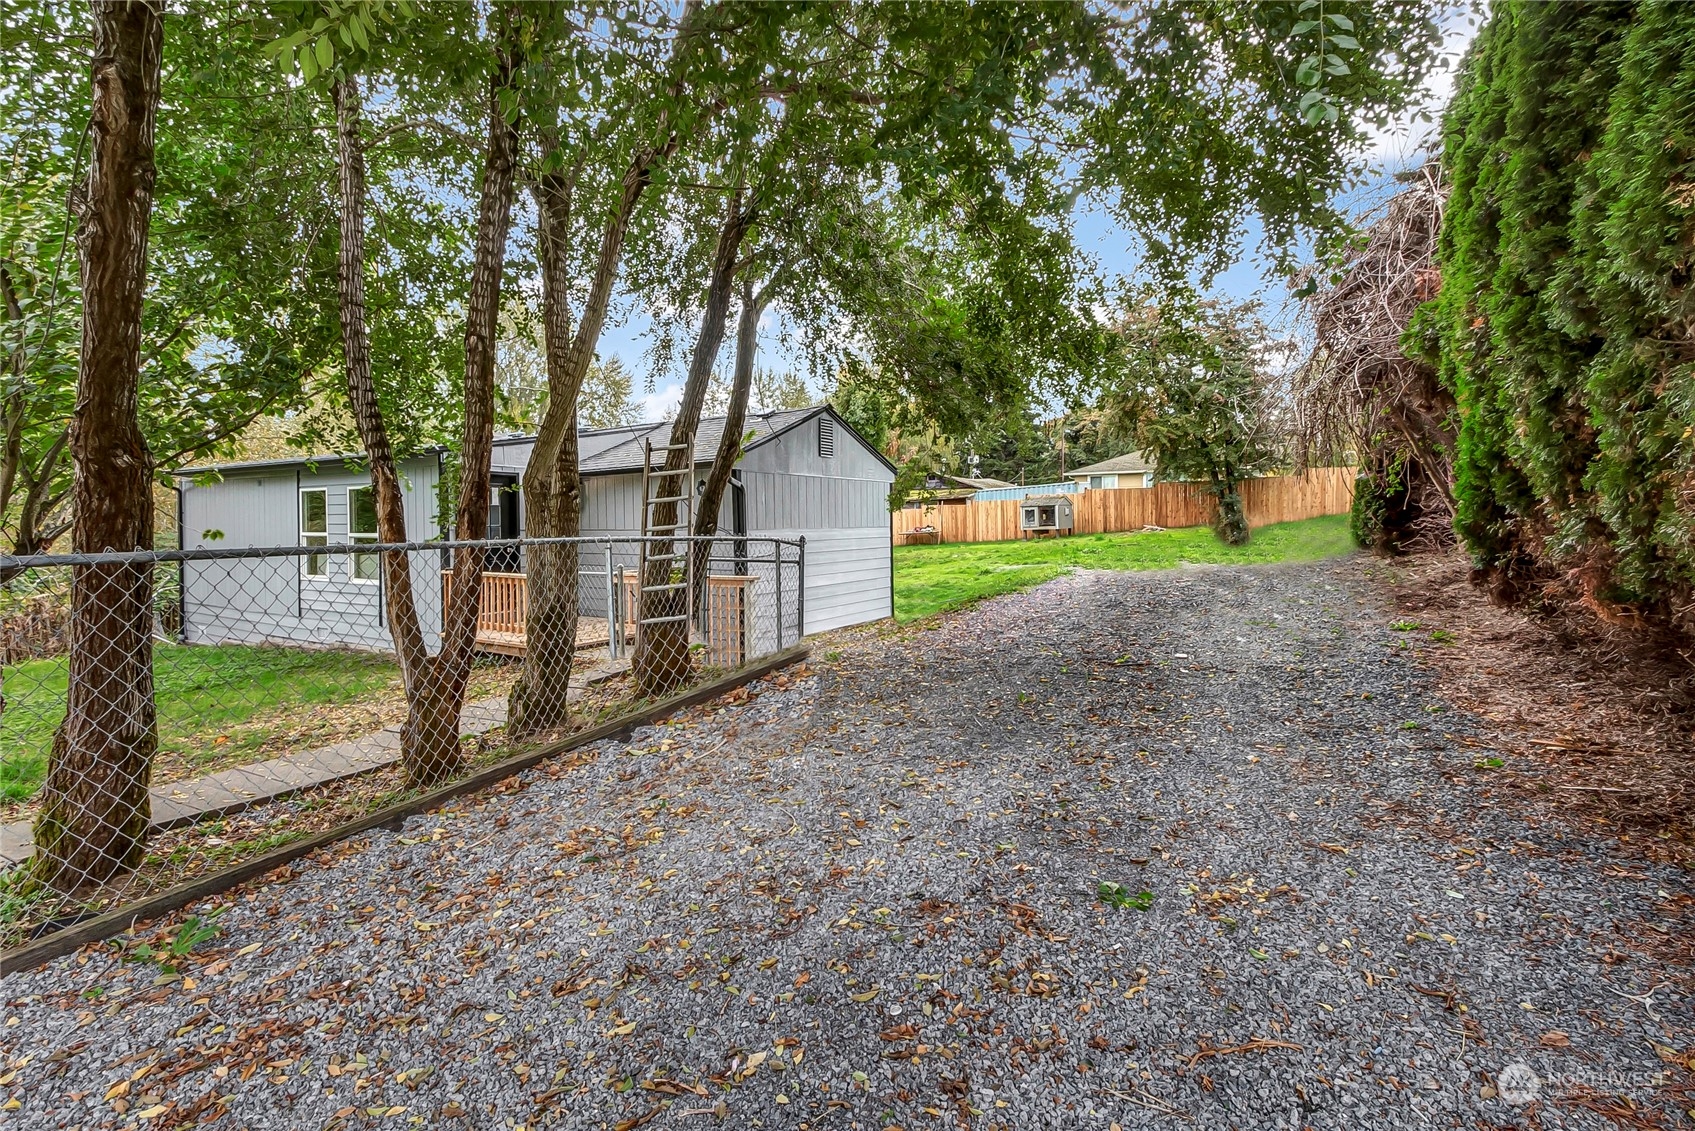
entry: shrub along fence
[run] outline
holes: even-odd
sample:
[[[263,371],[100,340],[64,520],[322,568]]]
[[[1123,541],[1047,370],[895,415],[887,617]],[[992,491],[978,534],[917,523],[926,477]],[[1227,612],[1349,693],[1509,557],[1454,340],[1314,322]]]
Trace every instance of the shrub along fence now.
[[[156,894],[185,880],[251,859],[645,707],[627,669],[643,647],[683,650],[660,661],[684,673],[679,690],[698,686],[797,645],[803,622],[803,542],[752,538],[691,539],[705,567],[690,617],[684,582],[667,585],[673,632],[652,633],[657,613],[641,618],[638,539],[545,539],[397,545],[346,544],[0,558],[0,693],[0,949]],[[472,619],[458,609],[455,563],[469,568],[481,558],[480,599]],[[395,584],[410,586],[406,657],[396,653],[389,595]],[[423,709],[430,681],[447,683],[445,710]],[[441,773],[419,774],[421,751]],[[574,649],[538,645],[575,636]],[[543,555],[566,574],[540,573]],[[667,556],[681,563],[690,553],[679,545]]]
[[[1202,485],[1187,483],[1161,483],[1149,488],[1090,489],[1072,494],[1074,534],[1130,532],[1149,526],[1176,528],[1211,524],[1217,505]],[[1315,468],[1299,475],[1261,478],[1242,481],[1240,488],[1250,527],[1349,512],[1352,501],[1356,469],[1349,467]],[[929,527],[936,531],[936,541],[947,543],[1010,541],[1020,538],[1019,499],[1004,499],[903,509],[892,514],[891,529],[896,544],[904,543],[913,530]]]

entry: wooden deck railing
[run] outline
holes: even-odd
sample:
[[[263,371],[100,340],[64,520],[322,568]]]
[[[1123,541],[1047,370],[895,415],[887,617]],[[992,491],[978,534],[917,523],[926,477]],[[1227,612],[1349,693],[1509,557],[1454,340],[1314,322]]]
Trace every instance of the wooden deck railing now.
[[[753,577],[737,575],[710,575],[706,582],[706,652],[705,661],[709,667],[736,668],[746,661],[753,625]],[[637,572],[632,569],[623,574],[623,623],[632,640],[639,607]]]
[[[751,640],[753,576],[722,575],[709,577],[706,589],[706,663],[713,667],[736,668],[747,660]],[[527,577],[523,573],[483,573],[482,596],[477,625],[476,646],[481,650],[519,656],[524,655],[527,612]],[[635,570],[624,572],[623,617],[627,632],[633,632],[637,614],[637,591]],[[442,607],[445,611],[451,595],[452,571],[442,571]]]
[[[527,579],[525,574],[485,572],[482,576],[482,594],[477,623],[476,646],[483,650],[512,655],[523,655],[527,614]],[[446,610],[451,595],[452,571],[442,571],[442,609]]]

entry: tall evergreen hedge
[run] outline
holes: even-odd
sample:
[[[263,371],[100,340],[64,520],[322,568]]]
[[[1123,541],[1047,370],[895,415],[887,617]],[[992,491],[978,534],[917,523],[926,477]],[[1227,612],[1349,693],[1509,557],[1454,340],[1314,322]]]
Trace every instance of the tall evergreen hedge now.
[[[1424,313],[1436,329],[1442,378],[1455,394],[1460,414],[1456,478],[1459,531],[1477,561],[1509,596],[1523,594],[1525,582],[1562,575],[1579,578],[1586,596],[1695,630],[1695,198],[1695,3],[1544,3],[1500,2],[1474,44],[1444,123],[1444,158],[1453,183],[1438,253],[1442,293]]]

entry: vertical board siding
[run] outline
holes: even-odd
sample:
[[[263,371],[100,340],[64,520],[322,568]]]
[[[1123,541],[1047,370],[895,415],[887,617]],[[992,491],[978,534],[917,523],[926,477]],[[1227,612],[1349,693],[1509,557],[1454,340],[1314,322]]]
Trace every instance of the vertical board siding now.
[[[816,416],[752,448],[739,463],[747,507],[747,537],[805,538],[805,631],[811,632],[891,616],[891,570],[886,499],[895,473],[849,429],[837,425],[833,457],[820,456]],[[332,557],[326,578],[304,578],[299,558],[252,559],[230,563],[187,563],[184,570],[187,637],[199,641],[264,641],[391,648],[382,586],[351,581],[348,557]],[[300,544],[298,486],[326,488],[328,542],[348,542],[347,488],[370,483],[365,470],[331,458],[316,463],[262,468],[231,468],[217,484],[183,483],[184,544],[189,547],[294,547]],[[740,647],[762,653],[778,646],[778,618],[785,614],[780,643],[794,643],[798,570],[748,562],[739,616],[746,635]],[[586,476],[580,532],[585,537],[633,539],[642,530],[640,473]],[[453,516],[438,514],[439,460],[434,454],[405,460],[401,466],[408,537],[418,542],[440,538]],[[419,613],[429,646],[438,647],[444,558],[439,553],[412,554]],[[605,550],[586,547],[579,562],[579,608],[586,617],[606,616]],[[494,470],[521,474],[534,446],[528,441],[496,444]],[[626,541],[613,548],[613,567],[633,571],[638,561],[635,543]],[[712,573],[735,572],[731,539],[721,537]],[[732,493],[727,492],[719,526],[721,536],[732,530]],[[489,618],[510,620],[508,605],[495,599],[485,611]],[[770,546],[749,546],[754,557],[769,557]]]
[[[1148,526],[1176,528],[1210,524],[1217,507],[1202,485],[1185,483],[1161,483],[1148,488],[1091,489],[1072,494],[1075,534],[1134,532]],[[1250,526],[1254,527],[1346,512],[1351,508],[1355,475],[1354,468],[1314,468],[1300,475],[1245,480],[1240,487]],[[995,499],[899,510],[891,516],[891,531],[897,542],[919,526],[933,526],[942,543],[955,543],[1017,540],[1021,535],[1019,520],[1020,499]]]
[[[268,642],[388,648],[393,644],[386,621],[381,584],[352,581],[350,556],[330,556],[326,578],[304,577],[301,558],[256,558],[184,563],[185,639],[193,643]],[[183,491],[183,541],[186,548],[228,548],[296,546],[300,544],[298,491],[302,488],[325,489],[327,540],[334,545],[348,542],[348,489],[369,484],[368,473],[326,460],[316,466],[230,473],[222,482],[203,485],[185,484]],[[401,462],[408,539],[427,540],[440,535],[436,524],[438,467],[434,455]],[[411,555],[419,616],[428,647],[439,640],[440,608],[435,596],[438,560],[428,553]]]

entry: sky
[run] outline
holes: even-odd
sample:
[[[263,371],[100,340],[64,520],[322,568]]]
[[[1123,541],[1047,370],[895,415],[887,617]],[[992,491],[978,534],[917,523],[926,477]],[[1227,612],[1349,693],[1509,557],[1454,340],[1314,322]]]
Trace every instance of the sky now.
[[[1480,15],[1468,8],[1453,12],[1444,22],[1443,67],[1428,79],[1423,99],[1388,130],[1374,133],[1367,156],[1370,165],[1365,185],[1344,198],[1344,207],[1357,216],[1381,205],[1394,191],[1393,174],[1418,163],[1419,155],[1434,137],[1436,126],[1414,121],[1421,110],[1436,121],[1452,94],[1457,64],[1480,25]],[[652,375],[647,338],[651,324],[624,295],[617,324],[609,322],[602,336],[599,352],[602,357],[618,356],[637,377],[635,391],[643,420],[666,419],[681,397],[681,372]],[[1282,279],[1268,277],[1260,226],[1249,220],[1236,263],[1219,276],[1213,288],[1220,297],[1236,300],[1260,299],[1272,328],[1291,335],[1298,334],[1295,312]],[[1134,240],[1100,211],[1081,206],[1075,217],[1075,238],[1081,250],[1096,257],[1101,271],[1109,277],[1135,275]],[[758,367],[768,370],[808,373],[808,365],[798,345],[781,341],[781,311],[772,309],[762,319]]]

